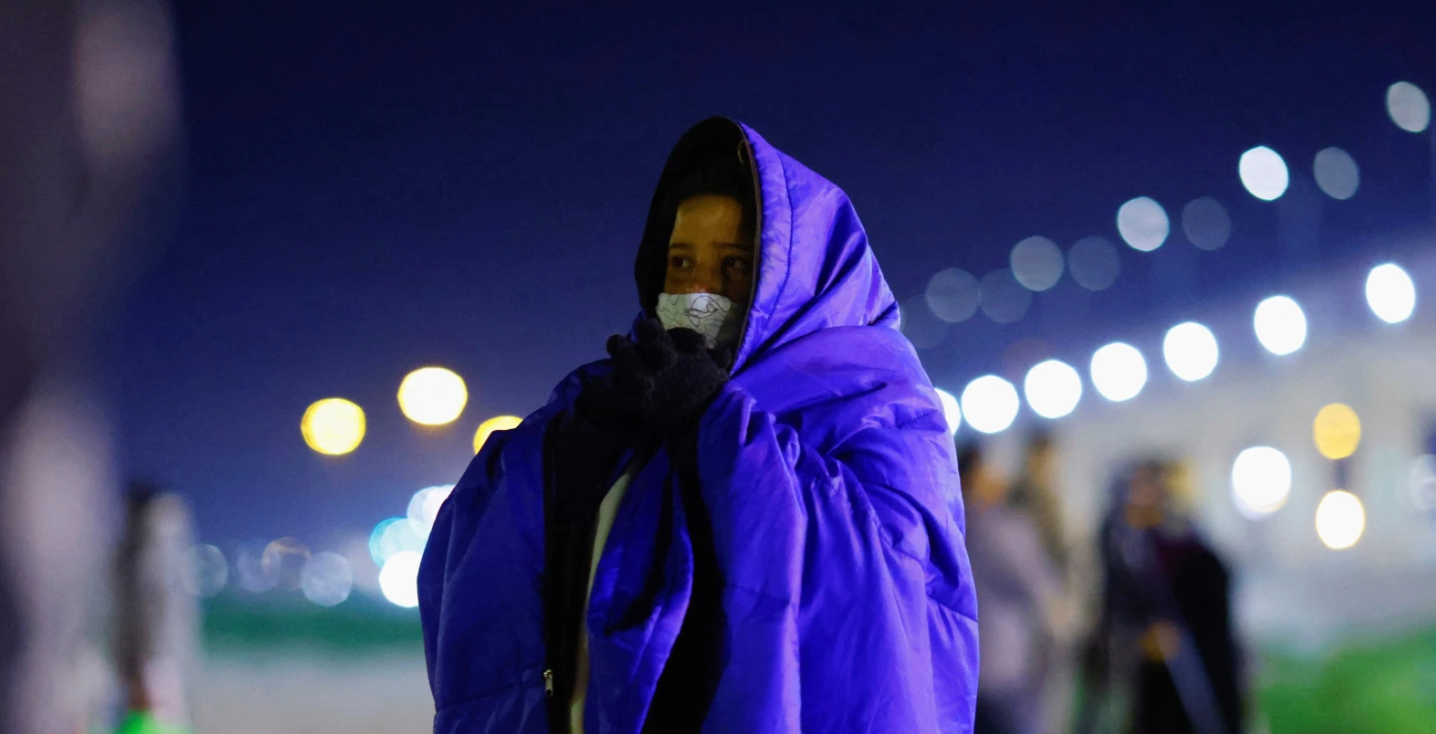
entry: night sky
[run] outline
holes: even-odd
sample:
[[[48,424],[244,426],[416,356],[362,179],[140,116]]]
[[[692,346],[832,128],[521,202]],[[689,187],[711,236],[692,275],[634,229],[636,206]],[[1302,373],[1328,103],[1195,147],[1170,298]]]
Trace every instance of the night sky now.
[[[933,272],[954,266],[980,275],[1005,265],[1012,244],[1038,233],[1063,245],[1095,233],[1116,242],[1115,209],[1133,196],[1152,196],[1175,218],[1188,200],[1210,195],[1229,207],[1233,239],[1216,253],[1194,249],[1176,225],[1166,245],[1149,255],[1121,246],[1122,275],[1110,290],[1088,295],[1066,277],[1016,324],[998,325],[980,316],[952,327],[944,343],[921,353],[936,383],[955,391],[978,373],[1006,369],[1002,355],[1014,342],[1041,338],[1053,354],[1080,366],[1102,341],[1231,302],[1249,303],[1304,271],[1365,266],[1377,250],[1371,235],[1409,231],[1431,215],[1430,138],[1402,132],[1385,115],[1384,90],[1399,79],[1436,91],[1436,52],[1428,3],[1290,11],[1215,10],[1207,3],[1086,4],[1069,15],[950,7],[846,10],[834,3],[764,9],[682,3],[646,10],[576,11],[535,3],[448,8],[309,3],[181,3],[176,17],[185,109],[188,184],[174,234],[104,337],[102,353],[123,469],[193,498],[202,536],[216,543],[295,534],[318,549],[402,510],[414,489],[459,478],[478,422],[497,413],[528,414],[570,368],[601,356],[604,337],[625,327],[637,309],[631,262],[656,177],[669,148],[688,125],[714,113],[736,117],[849,192],[899,299],[919,296]],[[1311,190],[1311,157],[1321,148],[1340,145],[1361,165],[1362,187],[1350,202],[1308,197],[1321,226],[1282,244],[1279,207],[1246,194],[1235,171],[1242,150],[1267,144],[1287,158],[1297,190]],[[463,417],[445,429],[421,429],[402,418],[394,394],[406,371],[430,364],[447,366],[466,378],[472,396]],[[307,404],[330,395],[356,400],[368,413],[368,436],[351,456],[324,458],[306,448],[297,426]]]

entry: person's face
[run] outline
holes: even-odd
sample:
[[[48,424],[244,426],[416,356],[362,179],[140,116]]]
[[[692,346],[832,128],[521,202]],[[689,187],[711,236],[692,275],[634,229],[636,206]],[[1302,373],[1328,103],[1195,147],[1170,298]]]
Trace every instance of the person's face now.
[[[740,307],[748,304],[753,285],[754,244],[751,226],[744,226],[741,204],[732,197],[717,195],[699,195],[684,200],[678,208],[669,244],[666,277],[663,292],[673,294],[706,293],[724,296]]]
[[[1125,515],[1127,523],[1133,527],[1140,528],[1153,527],[1161,524],[1165,515],[1166,492],[1164,484],[1164,477],[1154,470],[1144,468],[1137,472],[1130,483]]]

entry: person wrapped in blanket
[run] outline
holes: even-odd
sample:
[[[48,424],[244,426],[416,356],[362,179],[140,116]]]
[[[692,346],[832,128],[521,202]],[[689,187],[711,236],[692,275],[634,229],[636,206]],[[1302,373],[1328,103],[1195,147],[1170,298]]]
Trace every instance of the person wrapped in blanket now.
[[[686,132],[670,155],[653,198],[635,267],[640,312],[628,334],[608,339],[609,358],[581,366],[558,384],[548,404],[484,445],[438,514],[420,570],[419,592],[437,732],[808,732],[970,732],[977,681],[976,603],[964,545],[963,511],[955,455],[937,395],[899,325],[898,309],[851,203],[839,188],[776,149],[745,124],[714,117]]]

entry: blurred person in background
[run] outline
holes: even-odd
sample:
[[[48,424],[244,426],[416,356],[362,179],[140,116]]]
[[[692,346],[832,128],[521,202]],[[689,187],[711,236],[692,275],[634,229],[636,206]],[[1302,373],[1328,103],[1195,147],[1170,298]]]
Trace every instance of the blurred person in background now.
[[[1010,503],[1015,511],[1026,515],[1034,524],[1049,562],[1059,581],[1059,598],[1055,600],[1057,620],[1047,648],[1044,693],[1044,731],[1066,731],[1070,726],[1074,688],[1074,672],[1078,636],[1076,632],[1076,611],[1081,605],[1069,546],[1063,501],[1057,482],[1057,445],[1051,434],[1043,429],[1029,435],[1025,447],[1022,469],[1010,492]]]
[[[1046,551],[1038,522],[1027,510],[1013,503],[1009,484],[989,466],[979,445],[972,443],[959,449],[962,487],[968,518],[967,540],[974,580],[979,590],[981,666],[975,734],[1036,734],[1048,730],[1047,702],[1053,646],[1065,628],[1063,587],[1060,573]]]
[[[1230,581],[1226,567],[1201,536],[1179,500],[1185,475],[1179,463],[1155,458],[1138,464],[1114,487],[1112,504],[1099,536],[1104,578],[1099,620],[1089,649],[1085,674],[1094,700],[1084,717],[1083,731],[1112,730],[1102,704],[1113,703],[1128,710],[1116,712],[1130,734],[1239,734],[1243,729],[1243,689],[1238,650],[1232,622]]]
[[[1036,431],[1030,435],[1026,443],[1022,470],[1011,490],[1011,505],[1031,516],[1040,535],[1043,548],[1053,565],[1065,578],[1068,571],[1068,549],[1062,502],[1055,484],[1056,447],[1052,436],[1045,431]]]
[[[694,127],[678,142],[660,177],[634,265],[641,311],[629,336],[609,339],[610,359],[582,366],[559,384],[550,402],[512,431],[493,434],[442,507],[429,540],[418,582],[427,656],[436,709],[435,732],[799,732],[831,734],[879,730],[919,734],[970,731],[976,683],[976,607],[962,536],[962,510],[954,452],[937,395],[898,323],[898,309],[852,206],[842,191],[734,121],[715,117]]]
[[[105,577],[112,548],[109,527],[117,514],[107,423],[87,377],[87,345],[97,323],[173,213],[175,198],[169,196],[178,166],[178,101],[167,5],[147,0],[10,0],[0,8],[0,174],[0,733],[73,734],[104,721],[107,673],[100,645],[107,602]]]

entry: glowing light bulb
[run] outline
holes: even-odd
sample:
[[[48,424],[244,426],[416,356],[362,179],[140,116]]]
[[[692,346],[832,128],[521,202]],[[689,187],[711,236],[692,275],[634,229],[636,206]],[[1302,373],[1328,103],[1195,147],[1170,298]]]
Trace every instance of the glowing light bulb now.
[[[392,556],[383,564],[379,574],[379,581],[381,592],[387,600],[399,607],[408,608],[418,607],[417,578],[422,558],[421,553],[414,551],[403,551]]]
[[[450,370],[439,367],[425,367],[409,373],[402,382],[398,394],[399,403],[404,414],[411,420],[420,424],[434,426],[450,423],[461,414],[467,402],[468,394],[463,379]]]
[[[329,455],[342,455],[353,451],[363,440],[366,430],[366,423],[363,411],[357,404],[343,398],[327,398],[311,404],[305,412],[301,420],[301,433],[307,445],[316,452]]]
[[[1325,457],[1334,460],[1343,459],[1353,455],[1359,445],[1362,431],[1360,419],[1355,411],[1348,406],[1340,403],[1331,403],[1320,409],[1313,422],[1313,439],[1320,453]]]
[[[486,420],[480,424],[475,434],[473,443],[475,454],[479,453],[491,434],[498,431],[510,430],[517,427],[522,423],[522,419],[516,416],[508,415],[500,415]]]
[[[1019,406],[1019,400],[1015,387],[1009,382],[995,375],[987,375],[975,379],[964,388],[960,402],[962,412],[968,424],[980,432],[990,434],[997,433],[1009,427],[1015,419]]]
[[[1145,252],[1150,252],[1160,247],[1168,237],[1170,230],[1170,221],[1165,211],[1158,202],[1148,197],[1139,197],[1128,201],[1119,208],[1117,219],[1117,226],[1122,239],[1135,249]]]
[[[1194,381],[1202,379],[1210,375],[1216,367],[1219,357],[1218,345],[1212,332],[1204,325],[1194,322],[1186,322],[1170,328],[1164,339],[1163,346],[1164,358],[1169,368],[1176,376],[1185,381]]]
[[[1098,349],[1093,356],[1090,367],[1090,374],[1094,386],[1103,397],[1114,402],[1121,402],[1131,399],[1140,393],[1148,378],[1148,370],[1144,358],[1137,349],[1125,343],[1115,342]]]
[[[1039,416],[1050,419],[1060,418],[1069,414],[1073,411],[1080,400],[1082,392],[1082,383],[1077,371],[1066,363],[1053,359],[1049,359],[1036,365],[1029,370],[1024,381],[1024,390],[1028,403]]]
[[[1289,496],[1292,483],[1291,465],[1285,454],[1277,449],[1267,446],[1257,446],[1243,450],[1234,461],[1231,476],[1233,498],[1238,510],[1249,519],[1256,520],[1276,512],[1284,505]]]
[[[1328,492],[1319,503],[1315,517],[1316,531],[1321,542],[1329,548],[1335,550],[1341,550],[1353,547],[1363,535],[1366,522],[1364,507],[1360,499],[1349,492],[1340,489]]]
[[[1254,329],[1258,339],[1264,348],[1273,354],[1280,356],[1287,355],[1297,351],[1303,346],[1307,335],[1307,324],[1304,313],[1297,302],[1286,296],[1274,296],[1261,301],[1254,314]]]
[[[1365,287],[1365,295],[1369,306],[1373,313],[1387,323],[1393,324],[1405,321],[1413,314],[1416,303],[1416,293],[1414,283],[1407,272],[1396,264],[1386,263],[1375,267],[1369,272]]]
[[[1289,184],[1289,173],[1285,162],[1277,152],[1266,146],[1258,146],[1243,153],[1239,161],[1239,176],[1244,186],[1254,197],[1266,201],[1274,201],[1285,193]]]

